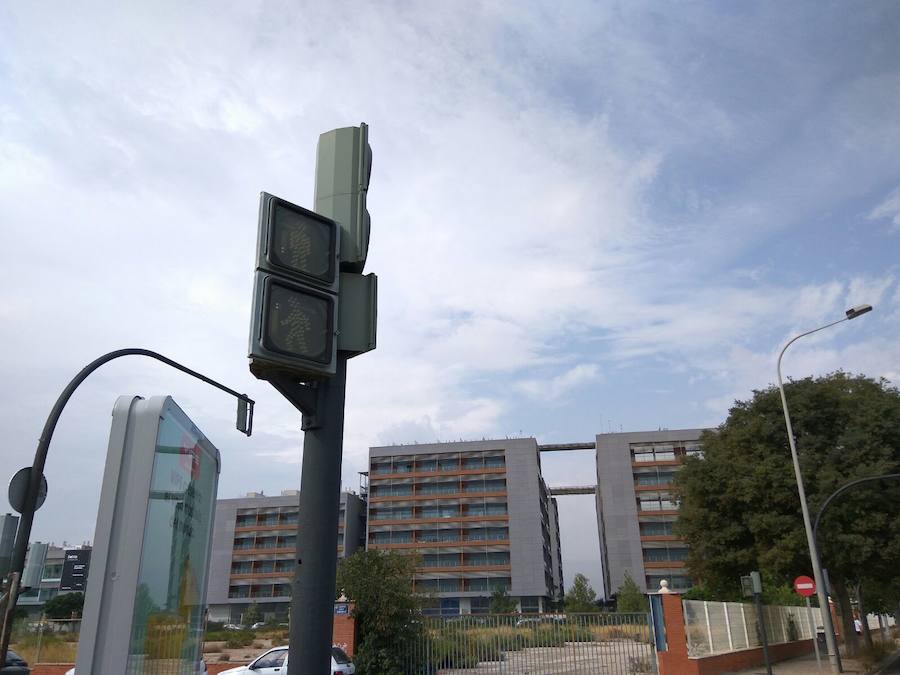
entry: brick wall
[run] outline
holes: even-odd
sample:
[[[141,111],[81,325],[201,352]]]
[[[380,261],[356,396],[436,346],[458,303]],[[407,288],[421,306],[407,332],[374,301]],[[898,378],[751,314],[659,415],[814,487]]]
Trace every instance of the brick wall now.
[[[353,604],[348,602],[348,613],[343,615],[335,614],[333,622],[333,636],[332,641],[333,645],[341,647],[352,659],[354,654],[356,638],[356,630],[355,619],[351,616],[353,608]]]
[[[662,602],[668,651],[658,653],[659,675],[719,675],[724,672],[751,668],[765,663],[762,647],[759,647],[700,658],[689,658],[688,653],[682,603],[680,595],[672,593],[662,596]],[[814,648],[812,639],[769,646],[770,660],[775,662],[812,652]]]

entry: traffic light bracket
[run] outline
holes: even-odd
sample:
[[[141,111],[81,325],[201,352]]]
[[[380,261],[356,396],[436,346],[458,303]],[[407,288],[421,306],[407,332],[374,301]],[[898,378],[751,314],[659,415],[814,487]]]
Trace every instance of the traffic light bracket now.
[[[302,413],[301,428],[304,431],[321,428],[323,424],[318,412],[321,408],[321,399],[324,390],[318,381],[306,382],[298,382],[292,374],[283,371],[274,373],[267,373],[266,378],[275,389]]]

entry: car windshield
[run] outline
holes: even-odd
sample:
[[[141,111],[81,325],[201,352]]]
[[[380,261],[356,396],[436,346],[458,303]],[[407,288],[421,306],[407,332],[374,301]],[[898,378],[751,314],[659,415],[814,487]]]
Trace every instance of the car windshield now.
[[[352,663],[350,659],[344,651],[340,648],[336,647],[332,647],[332,655],[335,661],[339,664],[347,664]]]

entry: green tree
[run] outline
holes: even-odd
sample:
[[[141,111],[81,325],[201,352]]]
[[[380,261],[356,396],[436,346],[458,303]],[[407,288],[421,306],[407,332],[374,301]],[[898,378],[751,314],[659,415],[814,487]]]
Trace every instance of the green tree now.
[[[618,589],[616,593],[616,608],[618,612],[629,613],[645,612],[649,611],[649,604],[646,596],[640,589],[629,573],[626,571],[624,581]]]
[[[736,596],[741,575],[760,569],[769,585],[786,586],[798,575],[812,573],[779,392],[775,386],[754,393],[752,400],[736,402],[724,424],[703,436],[704,456],[688,458],[675,478],[681,506],[677,530],[691,545],[687,563],[690,573],[721,599]],[[900,393],[886,382],[839,372],[823,377],[791,381],[785,386],[809,505],[813,519],[827,496],[854,478],[900,472]],[[864,483],[839,496],[824,515],[818,533],[822,563],[829,570],[851,655],[858,648],[852,622],[851,597],[858,585],[862,596],[876,580],[897,577],[895,561],[900,545],[900,520],[896,516],[900,483]],[[880,597],[892,585],[880,583],[877,591],[880,604],[897,605],[893,597]]]
[[[500,587],[493,590],[490,600],[490,612],[494,614],[510,614],[516,612],[518,607],[516,601],[509,596],[505,587]]]
[[[51,619],[68,619],[80,617],[83,610],[84,598],[83,594],[79,592],[58,595],[48,600],[44,606],[43,611],[46,616]]]
[[[413,579],[416,563],[415,557],[390,551],[369,550],[359,551],[340,561],[337,571],[337,584],[336,597],[343,593],[354,603],[353,614],[356,618],[359,641],[354,658],[359,674],[390,674],[402,672],[403,659],[412,643],[421,636],[422,628],[419,597],[414,594]]]
[[[587,577],[580,573],[577,573],[574,578],[572,586],[566,594],[564,602],[566,611],[576,613],[599,612],[599,608],[596,602],[596,593],[591,586]]]
[[[256,603],[251,603],[244,612],[242,619],[245,626],[250,626],[262,620],[262,616],[259,605]]]

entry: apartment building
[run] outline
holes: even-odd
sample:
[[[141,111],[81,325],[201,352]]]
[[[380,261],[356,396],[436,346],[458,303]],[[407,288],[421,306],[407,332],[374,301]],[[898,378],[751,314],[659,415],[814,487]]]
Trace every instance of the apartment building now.
[[[489,612],[491,593],[501,588],[516,600],[522,612],[546,611],[563,594],[557,508],[541,475],[539,446],[534,438],[378,447],[370,448],[367,547],[418,555],[420,563],[415,575],[415,589],[437,599],[430,611],[446,615]]]
[[[242,615],[249,605],[256,603],[265,617],[287,617],[291,598],[291,586],[297,542],[297,525],[299,510],[299,490],[285,490],[278,496],[266,496],[260,493],[249,493],[243,498],[217,500],[214,526],[207,600],[210,620],[240,624]],[[344,491],[340,497],[337,557],[349,556],[365,544],[365,505],[358,495]]]
[[[597,483],[597,515],[606,595],[610,595],[620,587],[627,572],[645,592],[658,590],[660,580],[667,579],[672,590],[682,590],[690,587],[691,581],[684,567],[688,549],[686,543],[674,534],[674,525],[678,516],[678,505],[671,491],[673,476],[687,456],[703,453],[699,438],[705,429],[681,429],[650,432],[636,432],[601,434],[596,436]]]
[[[87,544],[73,548],[64,546],[60,547],[51,543],[33,542],[28,547],[22,578],[22,586],[26,589],[19,598],[18,606],[26,610],[31,617],[40,615],[46,602],[60,594],[72,592],[83,592],[89,570],[91,546]]]
[[[19,517],[8,513],[0,515],[0,579],[5,579],[11,565],[11,560],[19,521]]]

